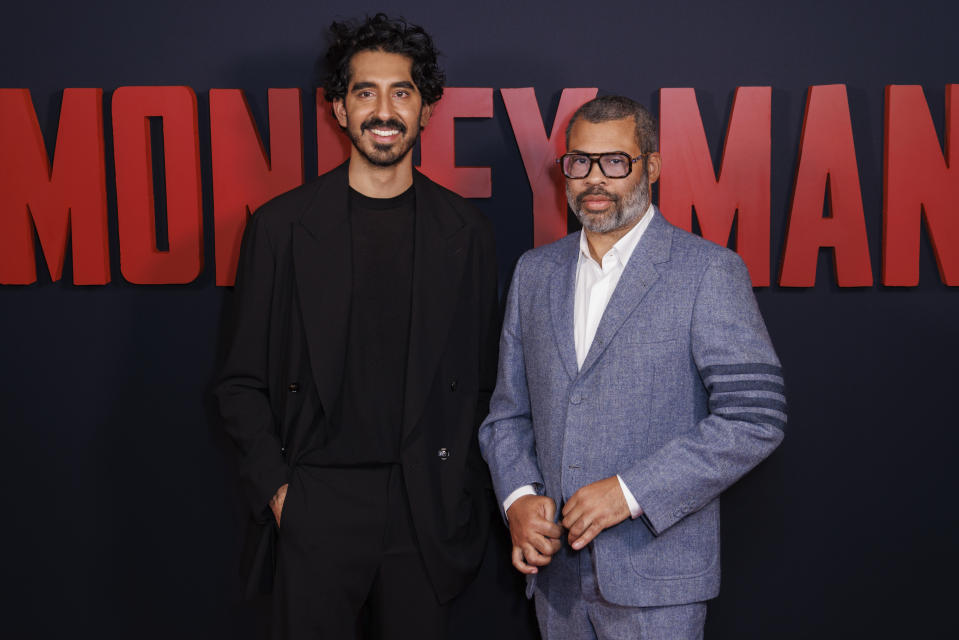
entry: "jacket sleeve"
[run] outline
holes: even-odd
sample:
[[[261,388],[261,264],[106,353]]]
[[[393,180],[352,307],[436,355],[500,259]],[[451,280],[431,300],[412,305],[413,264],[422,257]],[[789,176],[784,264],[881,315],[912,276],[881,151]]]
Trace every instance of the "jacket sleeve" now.
[[[490,468],[495,493],[501,510],[503,500],[519,487],[531,484],[542,488],[544,483],[537,461],[524,359],[519,303],[522,287],[523,257],[516,268],[510,288],[500,340],[498,373],[494,392],[490,401],[490,412],[480,428],[479,437],[482,454]]]
[[[259,515],[268,507],[269,501],[280,486],[287,482],[289,474],[283,455],[270,400],[268,353],[271,309],[274,302],[274,281],[277,269],[273,248],[261,215],[254,215],[247,224],[242,243],[234,292],[233,331],[228,340],[225,360],[214,389],[223,426],[238,450],[240,478],[253,513]]]
[[[658,535],[689,514],[703,507],[772,452],[781,441],[786,420],[786,407],[782,371],[756,303],[745,264],[734,253],[723,250],[706,268],[699,284],[691,318],[690,341],[692,355],[708,396],[708,413],[693,430],[668,441],[663,447],[620,474],[643,510],[644,521],[654,534]]]

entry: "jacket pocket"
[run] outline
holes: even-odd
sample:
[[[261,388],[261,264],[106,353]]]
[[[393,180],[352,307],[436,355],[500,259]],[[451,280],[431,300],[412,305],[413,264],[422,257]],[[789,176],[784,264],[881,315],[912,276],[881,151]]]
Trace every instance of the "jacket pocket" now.
[[[644,528],[634,527],[631,533],[633,551],[630,556],[634,571],[642,577],[652,579],[677,579],[698,577],[708,572],[718,563],[720,554],[718,504],[714,503],[690,515],[658,537],[650,537]]]

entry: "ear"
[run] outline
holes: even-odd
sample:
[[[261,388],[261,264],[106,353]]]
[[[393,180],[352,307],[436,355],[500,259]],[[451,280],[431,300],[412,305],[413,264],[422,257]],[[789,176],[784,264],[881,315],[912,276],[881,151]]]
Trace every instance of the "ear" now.
[[[346,128],[347,126],[347,112],[346,112],[344,99],[339,98],[332,101],[332,106],[333,114],[341,127]]]
[[[662,165],[662,160],[659,152],[651,152],[646,158],[647,166],[648,180],[650,184],[655,183],[660,176]]]
[[[421,129],[424,128],[430,119],[434,108],[436,103],[431,104],[424,104],[421,109],[419,121]]]

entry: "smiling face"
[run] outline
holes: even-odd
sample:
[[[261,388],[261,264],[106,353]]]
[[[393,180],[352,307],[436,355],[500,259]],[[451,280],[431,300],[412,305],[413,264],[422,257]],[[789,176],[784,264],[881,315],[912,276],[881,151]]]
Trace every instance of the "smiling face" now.
[[[351,75],[345,98],[333,102],[334,113],[340,125],[344,127],[352,142],[351,160],[367,163],[376,167],[390,167],[406,161],[411,163],[410,152],[432,111],[432,105],[424,105],[420,94],[411,77],[411,59],[407,56],[375,50],[357,52],[350,61]]]
[[[596,162],[584,179],[567,179],[566,187],[568,203],[586,231],[600,234],[615,233],[624,234],[640,220],[648,207],[650,199],[649,184],[659,178],[659,154],[654,152],[645,157],[645,170],[643,161],[636,162],[631,173],[623,178],[606,178]],[[569,135],[568,152],[595,154],[619,151],[627,153],[633,159],[642,153],[635,136],[636,126],[632,117],[595,123],[582,119],[575,121]]]

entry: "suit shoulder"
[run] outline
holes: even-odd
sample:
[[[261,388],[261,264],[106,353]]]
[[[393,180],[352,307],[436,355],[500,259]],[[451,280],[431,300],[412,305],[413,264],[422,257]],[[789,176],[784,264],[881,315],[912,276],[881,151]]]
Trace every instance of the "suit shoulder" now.
[[[460,216],[468,226],[479,227],[492,234],[492,224],[484,213],[475,205],[467,199],[422,174],[416,172],[417,178],[422,180],[421,186],[430,191],[432,196],[438,199]]]
[[[549,263],[563,263],[571,254],[575,256],[578,249],[580,232],[577,231],[549,244],[540,246],[526,251],[520,258],[521,262],[525,263],[534,268]]]
[[[718,265],[727,269],[738,270],[745,267],[741,257],[734,251],[679,228],[673,225],[673,237],[672,244],[673,258],[700,266],[704,269],[710,265]]]
[[[313,200],[322,183],[325,176],[321,176],[274,197],[259,207],[254,213],[253,218],[262,224],[272,227],[284,226],[298,219]]]

